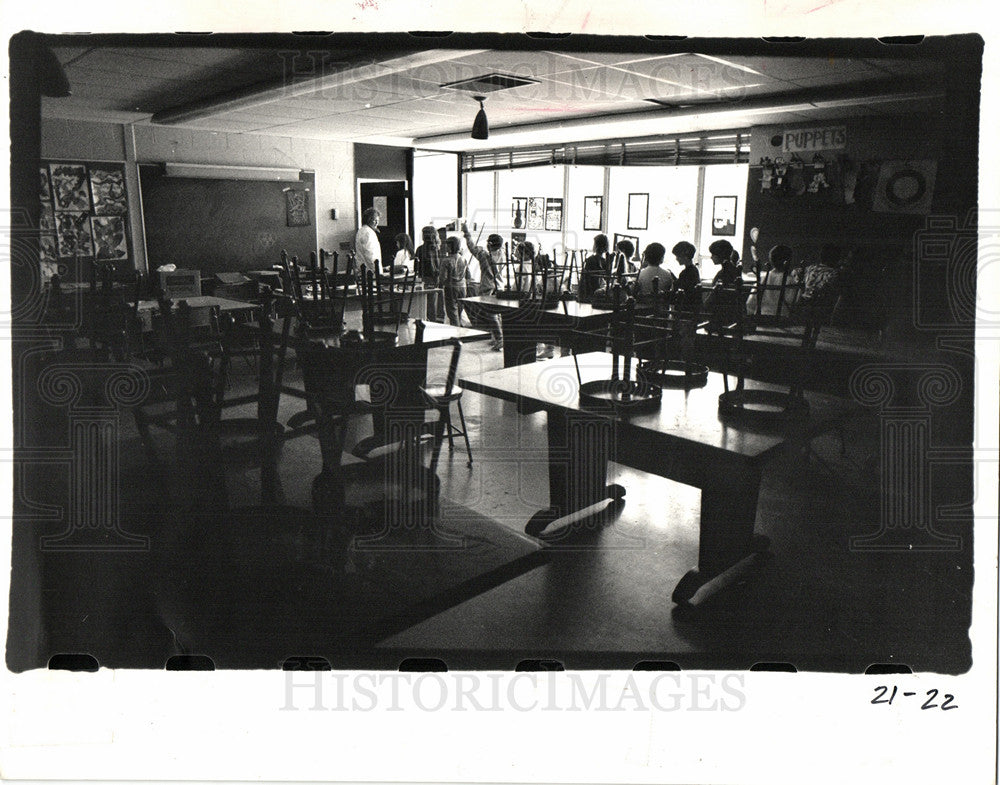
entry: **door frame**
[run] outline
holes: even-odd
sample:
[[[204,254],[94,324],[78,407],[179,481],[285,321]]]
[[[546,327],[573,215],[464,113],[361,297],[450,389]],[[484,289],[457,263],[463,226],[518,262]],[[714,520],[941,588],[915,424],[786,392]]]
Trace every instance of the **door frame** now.
[[[355,197],[356,231],[361,228],[362,215],[361,204],[361,185],[369,183],[391,183],[404,182],[407,194],[410,194],[412,188],[411,181],[407,179],[393,178],[359,178],[355,177]],[[413,232],[412,223],[411,197],[408,195],[404,196],[406,213],[407,229],[411,237]]]

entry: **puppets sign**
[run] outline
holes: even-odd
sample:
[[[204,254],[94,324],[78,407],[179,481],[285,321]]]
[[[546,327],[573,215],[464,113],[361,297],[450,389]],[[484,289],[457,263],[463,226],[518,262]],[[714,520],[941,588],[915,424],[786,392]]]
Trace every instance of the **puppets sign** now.
[[[794,153],[811,152],[822,150],[836,150],[845,148],[847,140],[846,126],[837,126],[805,128],[784,131],[782,138],[782,152]]]

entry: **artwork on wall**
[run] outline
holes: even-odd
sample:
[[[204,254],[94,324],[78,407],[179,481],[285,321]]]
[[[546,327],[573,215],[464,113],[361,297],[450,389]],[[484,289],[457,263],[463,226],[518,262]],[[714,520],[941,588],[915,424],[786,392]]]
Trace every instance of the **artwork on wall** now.
[[[299,189],[289,189],[285,191],[286,211],[286,225],[290,227],[305,226],[310,225],[310,217],[308,207],[308,191]],[[384,216],[384,212],[380,211],[380,214]]]
[[[54,274],[58,272],[58,260],[56,244],[56,239],[54,235],[42,235],[39,240],[40,258],[42,274],[42,279],[47,281]]]
[[[736,236],[736,222],[737,196],[715,196],[713,200],[712,236]]]
[[[550,231],[562,231],[563,209],[563,199],[559,198],[546,198],[545,217],[545,230]]]
[[[56,211],[75,211],[82,212],[91,210],[90,198],[87,180],[87,167],[79,164],[50,164],[51,182],[51,188],[54,199],[54,207]]]
[[[544,198],[538,197],[528,197],[526,228],[529,230],[544,230],[544,216],[545,202]]]
[[[936,178],[937,160],[916,160],[914,161],[889,161],[882,163],[879,169],[872,209],[879,212],[927,214],[931,208]]]
[[[95,250],[95,258],[99,261],[116,261],[123,260],[128,258],[125,223],[121,216],[93,216],[91,220],[92,233]]]
[[[40,171],[40,260],[43,278],[47,279],[61,267],[59,262],[77,257],[103,262],[130,262],[128,231],[128,207],[124,165],[114,162],[74,163],[64,162],[48,162]]]
[[[57,251],[59,257],[93,257],[93,248],[91,232],[89,221],[90,215],[86,212],[57,212],[56,217],[56,231],[58,240]]]
[[[40,197],[43,201],[52,199],[49,177],[49,173],[47,167],[40,167]]]
[[[648,193],[629,193],[628,198],[627,228],[631,229],[646,230],[648,225],[648,215],[649,197]]]
[[[512,199],[511,222],[512,229],[521,229],[525,227],[527,208],[527,198],[521,197],[515,197]]]
[[[91,165],[89,169],[90,186],[93,205],[93,211],[95,215],[125,215],[127,211],[126,192],[123,167],[111,165]]]
[[[55,231],[55,220],[53,208],[51,202],[43,201],[40,207],[39,222],[39,231],[43,234],[53,234]]]
[[[636,261],[640,258],[639,241],[639,237],[625,234],[614,233],[612,250],[616,250],[620,242],[624,241],[628,241],[633,245],[634,251],[631,258]]]
[[[590,230],[601,231],[603,224],[603,196],[585,196],[584,201],[583,224],[583,230]]]

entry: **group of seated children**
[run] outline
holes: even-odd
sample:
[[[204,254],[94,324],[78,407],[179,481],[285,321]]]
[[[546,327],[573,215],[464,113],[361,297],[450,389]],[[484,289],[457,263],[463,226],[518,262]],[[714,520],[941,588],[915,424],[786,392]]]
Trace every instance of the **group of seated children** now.
[[[698,289],[701,282],[701,276],[694,262],[696,247],[688,241],[681,241],[672,248],[672,254],[681,268],[677,275],[662,266],[667,252],[662,244],[654,242],[647,245],[642,255],[641,264],[632,292],[638,298],[649,297],[657,290],[662,293],[677,292],[682,300],[693,300],[699,296]],[[635,249],[631,241],[623,240],[618,243],[613,256],[609,252],[609,244],[606,235],[600,234],[595,237],[592,254],[585,260],[581,295],[585,298],[592,297],[604,288],[608,280],[613,278],[616,273],[624,272]],[[708,247],[712,262],[719,267],[712,283],[731,284],[740,274],[739,255],[727,240],[717,240]],[[653,281],[658,281],[655,290]]]
[[[788,314],[800,300],[807,302],[835,299],[844,275],[841,249],[834,245],[824,245],[817,260],[793,268],[793,251],[788,245],[779,244],[771,248],[767,262],[759,272],[756,287],[748,287],[747,315],[783,316]],[[701,275],[694,261],[696,249],[690,242],[680,241],[670,250],[681,269],[676,274],[664,266],[666,248],[658,242],[649,243],[643,251],[640,268],[634,284],[626,288],[639,299],[648,298],[656,292],[673,294],[675,304],[683,308],[697,309],[701,302]],[[592,254],[585,260],[581,294],[585,299],[598,294],[630,258],[635,248],[628,240],[617,243],[614,256],[610,253],[607,237],[602,234],[595,237]],[[743,274],[738,253],[728,241],[719,239],[712,243],[708,249],[711,260],[718,268],[710,284],[730,285]]]

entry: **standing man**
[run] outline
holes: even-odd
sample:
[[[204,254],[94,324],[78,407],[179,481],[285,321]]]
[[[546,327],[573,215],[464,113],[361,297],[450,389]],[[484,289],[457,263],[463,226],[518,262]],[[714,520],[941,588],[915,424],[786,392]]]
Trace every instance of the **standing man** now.
[[[362,225],[356,234],[355,243],[355,259],[358,266],[372,270],[375,275],[379,275],[381,271],[380,264],[381,250],[377,233],[377,228],[381,218],[380,214],[376,208],[372,207],[366,209],[362,215]]]
[[[502,236],[491,233],[487,239],[486,248],[476,245],[473,241],[468,227],[463,222],[462,229],[467,247],[474,258],[478,262],[480,278],[477,291],[469,291],[470,296],[493,294],[497,287],[498,272],[503,260],[502,246],[503,242]],[[503,339],[501,319],[500,314],[483,314],[484,318],[480,318],[480,314],[476,314],[478,321],[486,323],[490,330],[492,338],[490,347],[495,351],[503,351]]]

